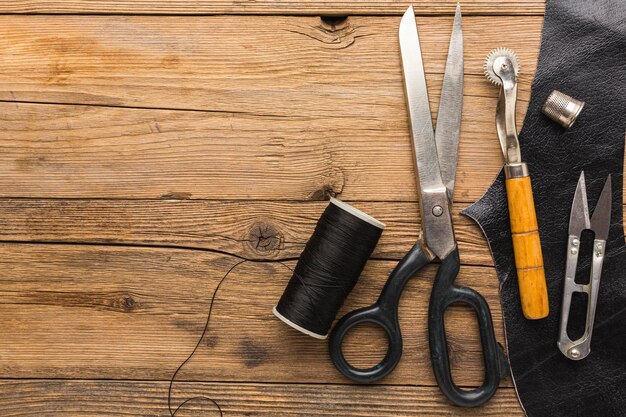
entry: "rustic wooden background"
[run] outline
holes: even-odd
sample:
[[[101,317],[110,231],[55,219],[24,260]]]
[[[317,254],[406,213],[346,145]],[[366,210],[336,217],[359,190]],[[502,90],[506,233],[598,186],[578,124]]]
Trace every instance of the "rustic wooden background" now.
[[[173,389],[174,406],[193,396],[206,395],[218,403],[226,416],[502,416],[523,415],[509,379],[486,406],[471,410],[455,408],[439,392],[430,368],[426,324],[427,305],[434,266],[410,283],[400,306],[406,353],[393,375],[373,386],[354,385],[337,373],[329,360],[325,343],[297,333],[277,320],[271,312],[290,275],[277,259],[293,266],[329,196],[334,194],[388,224],[380,244],[343,311],[371,303],[397,260],[409,249],[419,233],[419,217],[397,38],[398,19],[409,3],[389,0],[330,1],[234,0],[23,0],[0,3],[0,408],[2,416],[103,415],[166,416],[168,383],[177,366],[188,356],[202,333],[211,297],[226,270],[244,259],[251,260],[236,267],[217,292],[210,327],[196,354],[179,373]],[[482,60],[493,47],[506,46],[516,50],[522,62],[519,121],[525,111],[539,46],[544,4],[537,0],[464,0],[465,98],[454,213],[479,198],[503,164],[493,122],[497,91],[482,75]],[[434,117],[437,108],[455,1],[415,1]],[[455,215],[463,265],[459,281],[481,291],[492,308],[499,341],[504,342],[496,276],[485,240],[468,219]],[[481,377],[480,345],[471,313],[453,308],[447,318],[455,378],[462,386],[477,386]],[[381,356],[385,346],[377,329],[360,329],[345,347],[353,361],[364,365]],[[219,415],[208,401],[192,400],[178,415]],[[359,344],[369,347],[357,356]]]

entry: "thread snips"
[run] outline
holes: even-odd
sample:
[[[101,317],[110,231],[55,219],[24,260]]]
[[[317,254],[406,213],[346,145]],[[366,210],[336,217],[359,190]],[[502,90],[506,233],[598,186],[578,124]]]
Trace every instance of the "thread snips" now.
[[[611,188],[611,176],[609,175],[605,183],[592,216],[590,219],[587,197],[584,170],[580,176],[574,196],[571,210],[569,226],[569,235],[567,247],[566,272],[561,313],[559,337],[557,344],[562,353],[568,358],[574,360],[581,360],[590,354],[590,346],[602,270],[611,217],[611,205],[612,201]],[[572,341],[568,335],[568,325],[572,296],[575,292],[587,294],[587,304],[586,321],[583,334],[579,339]],[[581,244],[581,235],[584,230],[589,230],[595,233],[592,252],[590,280],[587,284],[580,284],[576,282],[576,273]]]

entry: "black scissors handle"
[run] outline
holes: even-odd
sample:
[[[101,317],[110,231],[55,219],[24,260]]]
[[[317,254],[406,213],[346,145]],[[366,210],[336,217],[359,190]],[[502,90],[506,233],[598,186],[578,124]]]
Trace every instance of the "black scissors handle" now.
[[[496,342],[490,310],[484,298],[473,289],[453,285],[461,266],[457,247],[443,260],[436,276],[431,295],[429,309],[429,335],[432,367],[441,391],[456,405],[468,407],[477,406],[489,400],[497,390],[501,377],[508,373],[508,363],[502,347]],[[393,371],[399,362],[402,355],[402,338],[398,318],[398,306],[401,294],[408,280],[431,260],[418,241],[398,264],[389,277],[376,303],[370,306],[356,310],[344,316],[332,330],[329,341],[330,356],[337,369],[348,378],[361,383],[370,383],[383,378]],[[445,310],[453,303],[463,303],[471,307],[476,313],[480,331],[485,367],[485,376],[482,386],[472,390],[464,390],[458,387],[452,379],[444,323]],[[388,338],[388,349],[384,358],[375,366],[365,369],[356,368],[349,364],[343,355],[342,346],[344,338],[351,328],[362,323],[373,323],[384,329]]]
[[[398,305],[403,290],[407,282],[416,272],[429,263],[431,259],[417,242],[398,264],[390,275],[377,301],[373,305],[352,311],[339,320],[331,332],[329,343],[330,356],[337,369],[345,376],[357,382],[366,383],[377,381],[392,372],[399,362],[402,355],[403,342],[398,319]],[[384,358],[373,367],[365,369],[356,368],[349,364],[345,358],[342,349],[342,344],[345,336],[354,326],[365,323],[373,323],[383,328],[387,335],[388,341],[388,349]]]
[[[432,366],[438,385],[445,396],[458,406],[469,407],[479,406],[489,400],[498,388],[500,379],[508,373],[508,362],[502,347],[496,342],[491,314],[487,303],[483,297],[473,289],[454,285],[454,281],[458,274],[460,267],[458,247],[442,261],[434,282],[429,305],[429,340]],[[475,311],[479,327],[482,346],[485,372],[482,385],[475,389],[465,390],[458,387],[454,382],[451,375],[444,321],[445,310],[453,303],[461,303],[469,306]]]

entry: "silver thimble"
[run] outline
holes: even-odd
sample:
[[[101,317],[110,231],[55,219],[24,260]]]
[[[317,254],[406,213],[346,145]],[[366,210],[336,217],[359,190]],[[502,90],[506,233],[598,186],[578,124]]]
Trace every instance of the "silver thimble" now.
[[[555,89],[549,96],[543,106],[542,110],[544,114],[557,123],[567,129],[571,127],[576,120],[583,108],[585,103],[575,99]]]

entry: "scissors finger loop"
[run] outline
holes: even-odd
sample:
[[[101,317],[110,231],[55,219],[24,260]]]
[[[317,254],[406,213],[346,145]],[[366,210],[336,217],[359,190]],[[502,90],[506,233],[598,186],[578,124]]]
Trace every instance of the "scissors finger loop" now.
[[[457,249],[443,261],[434,284],[429,309],[429,326],[431,357],[433,369],[440,388],[444,394],[457,405],[467,407],[479,406],[489,400],[494,394],[498,387],[500,379],[506,366],[503,361],[505,356],[501,346],[497,344],[495,337],[490,310],[484,298],[474,290],[466,287],[461,287],[451,284],[458,273],[460,262]],[[460,389],[452,380],[444,322],[445,311],[452,303],[460,303],[465,304],[472,308],[476,314],[480,333],[485,369],[484,381],[478,388],[469,390]]]
[[[345,316],[338,322],[330,336],[329,345],[330,355],[337,369],[348,378],[361,383],[368,383],[376,381],[384,377],[394,370],[402,354],[402,339],[396,314],[388,314],[378,303],[368,307],[354,311]],[[380,326],[386,333],[388,341],[388,349],[384,358],[377,364],[372,367],[364,369],[354,367],[345,358],[342,347],[343,341],[348,332],[356,325],[370,323]]]

